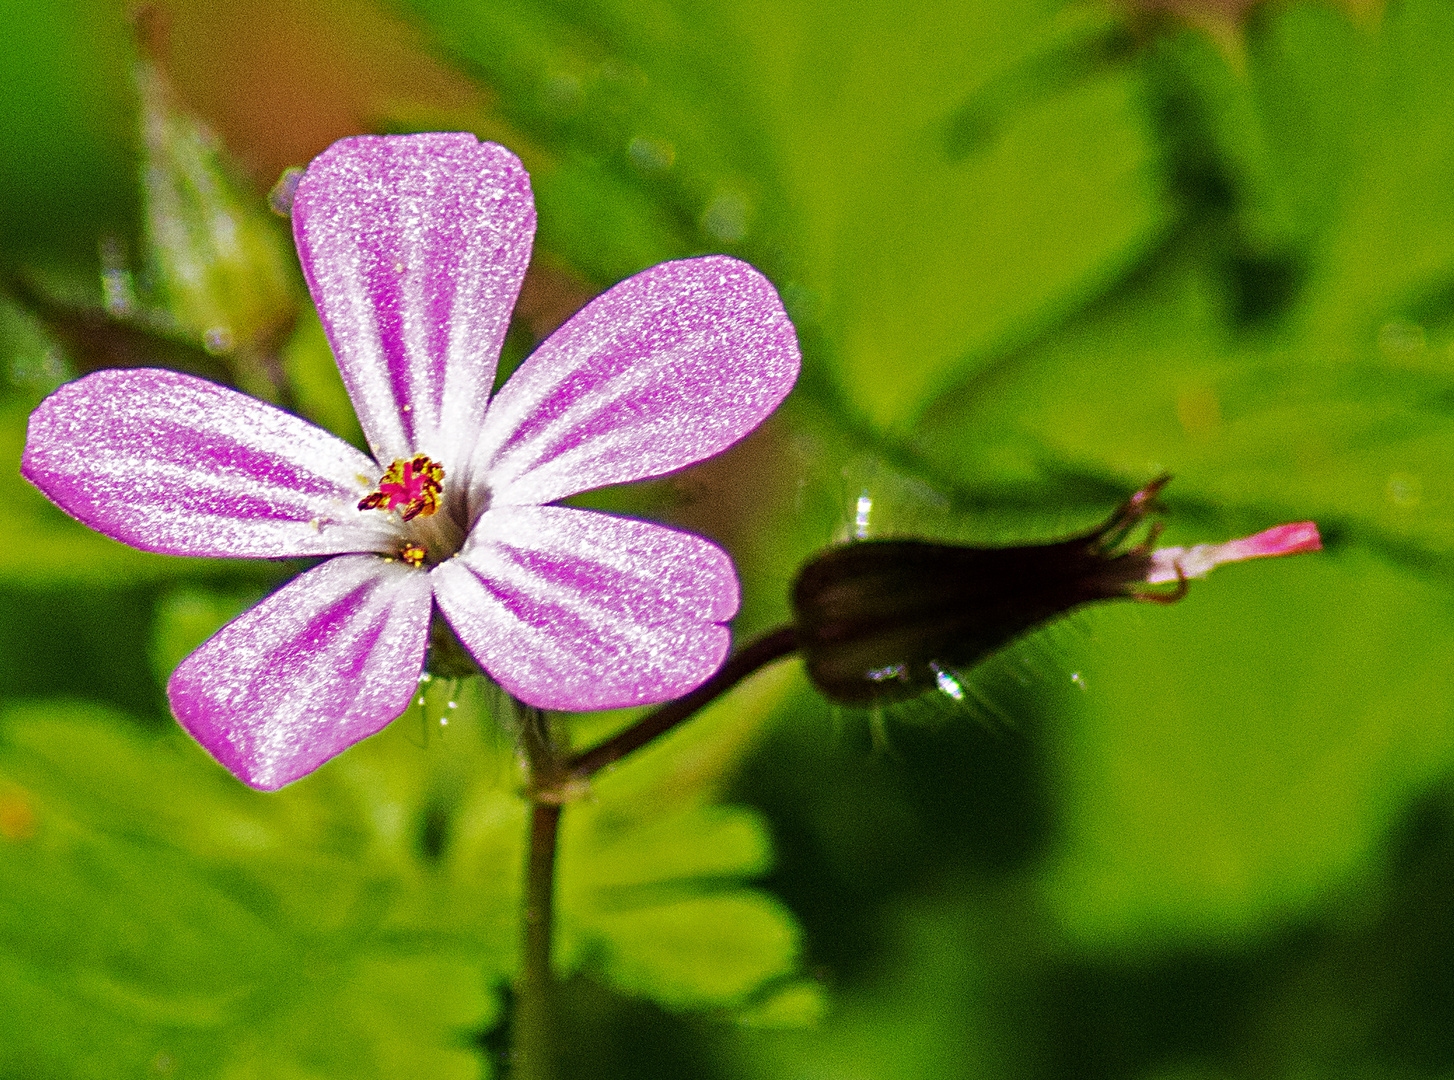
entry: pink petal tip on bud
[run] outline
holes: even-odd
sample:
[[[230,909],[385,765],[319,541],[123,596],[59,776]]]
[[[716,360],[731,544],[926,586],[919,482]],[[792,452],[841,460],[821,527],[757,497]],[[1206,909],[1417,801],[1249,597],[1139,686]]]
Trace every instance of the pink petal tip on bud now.
[[[1258,558],[1321,550],[1321,539],[1315,522],[1298,522],[1274,527],[1254,535],[1220,544],[1203,544],[1190,547],[1170,547],[1155,550],[1152,554],[1152,566],[1145,580],[1150,585],[1204,577],[1219,564]]]

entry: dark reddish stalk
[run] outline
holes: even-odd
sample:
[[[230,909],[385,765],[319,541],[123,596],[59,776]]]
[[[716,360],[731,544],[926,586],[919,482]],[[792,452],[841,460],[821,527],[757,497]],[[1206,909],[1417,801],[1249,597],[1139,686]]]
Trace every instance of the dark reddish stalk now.
[[[567,762],[565,772],[572,779],[583,780],[651,742],[691,717],[703,707],[762,667],[795,651],[797,647],[797,633],[793,626],[787,625],[761,636],[730,657],[714,676],[686,696],[660,706],[632,726],[593,748],[580,753]]]

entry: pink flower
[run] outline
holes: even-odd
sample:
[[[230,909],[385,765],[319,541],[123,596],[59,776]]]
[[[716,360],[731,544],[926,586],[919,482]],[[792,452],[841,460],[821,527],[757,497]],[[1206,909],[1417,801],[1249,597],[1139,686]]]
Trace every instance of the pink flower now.
[[[60,388],[31,415],[22,473],[62,509],[109,536],[145,550],[202,557],[329,557],[220,630],[175,669],[167,693],[179,722],[230,771],[257,789],[281,788],[382,727],[407,707],[420,676],[435,605],[481,666],[516,698],[541,708],[583,710],[653,703],[681,696],[713,674],[726,652],[739,589],[729,556],[707,540],[658,525],[550,504],[580,491],[666,473],[717,453],[756,427],[789,392],[800,368],[796,335],[772,286],[748,264],[715,255],[657,265],[598,296],[537,349],[492,399],[497,360],[531,251],[536,216],[527,175],[511,152],[463,133],[344,139],[315,159],[297,187],[292,218],[302,266],[374,457],[288,413],[225,388],[171,370],[103,370]]]

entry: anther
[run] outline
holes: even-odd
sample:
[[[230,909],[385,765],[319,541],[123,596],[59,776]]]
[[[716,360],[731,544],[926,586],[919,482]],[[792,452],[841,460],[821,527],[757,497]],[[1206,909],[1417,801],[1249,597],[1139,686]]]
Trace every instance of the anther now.
[[[361,499],[357,509],[398,510],[404,522],[436,513],[439,508],[442,493],[443,467],[424,454],[417,454],[410,459],[396,459],[388,468],[380,480],[377,490]]]

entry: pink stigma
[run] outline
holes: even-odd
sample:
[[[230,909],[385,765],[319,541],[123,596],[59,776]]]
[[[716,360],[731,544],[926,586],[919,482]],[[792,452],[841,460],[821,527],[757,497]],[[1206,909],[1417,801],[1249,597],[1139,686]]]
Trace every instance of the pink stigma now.
[[[368,495],[358,503],[358,509],[398,510],[404,521],[433,514],[438,511],[442,491],[443,467],[424,454],[417,454],[409,460],[396,459],[385,472],[376,491]]]

